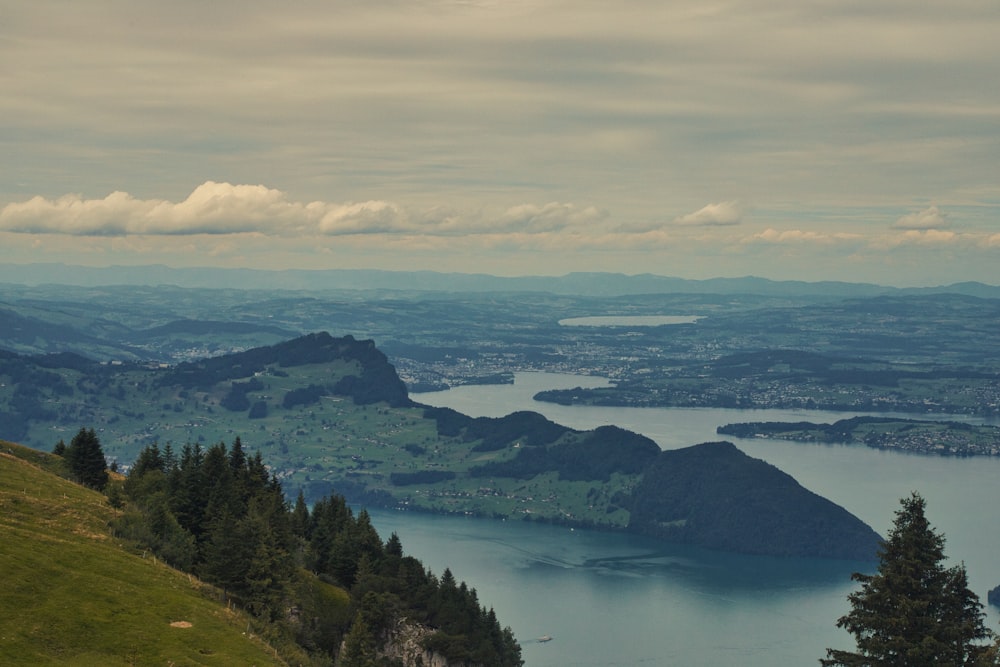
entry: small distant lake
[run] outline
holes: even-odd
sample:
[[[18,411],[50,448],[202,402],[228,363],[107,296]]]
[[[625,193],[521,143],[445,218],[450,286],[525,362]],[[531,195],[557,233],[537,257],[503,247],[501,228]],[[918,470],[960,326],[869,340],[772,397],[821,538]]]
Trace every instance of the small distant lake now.
[[[562,326],[613,327],[651,327],[667,325],[690,324],[697,322],[703,316],[673,315],[647,315],[645,316],[593,316],[570,318],[559,320],[558,324]]]

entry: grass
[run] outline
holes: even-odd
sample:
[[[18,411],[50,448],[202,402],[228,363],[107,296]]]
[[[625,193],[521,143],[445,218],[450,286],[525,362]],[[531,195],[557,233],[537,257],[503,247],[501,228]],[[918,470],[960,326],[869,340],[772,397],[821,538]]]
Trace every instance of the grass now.
[[[0,590],[0,665],[23,665],[282,665],[274,650],[251,635],[243,635],[248,626],[247,617],[216,602],[210,589],[199,581],[164,565],[153,558],[132,554],[111,537],[106,526],[115,513],[102,495],[57,477],[45,469],[59,464],[56,458],[0,440],[0,571],[4,580]]]

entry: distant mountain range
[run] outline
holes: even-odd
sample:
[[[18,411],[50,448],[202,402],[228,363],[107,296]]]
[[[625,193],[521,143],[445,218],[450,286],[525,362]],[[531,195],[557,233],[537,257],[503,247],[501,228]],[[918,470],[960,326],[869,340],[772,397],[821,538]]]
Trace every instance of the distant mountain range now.
[[[429,271],[342,270],[288,270],[228,269],[207,267],[175,268],[163,265],[86,267],[55,263],[15,264],[0,264],[0,282],[29,285],[64,284],[90,287],[112,285],[165,285],[241,289],[279,289],[312,291],[335,290],[387,290],[453,292],[541,292],[590,296],[613,296],[635,294],[689,293],[694,294],[751,294],[771,296],[859,297],[893,294],[953,293],[984,298],[1000,298],[1000,287],[977,282],[963,282],[945,286],[898,288],[865,283],[834,282],[776,281],[758,277],[722,278],[695,280],[649,274],[628,275],[616,273],[580,272],[557,276],[535,276],[501,277],[484,274],[444,273]]]

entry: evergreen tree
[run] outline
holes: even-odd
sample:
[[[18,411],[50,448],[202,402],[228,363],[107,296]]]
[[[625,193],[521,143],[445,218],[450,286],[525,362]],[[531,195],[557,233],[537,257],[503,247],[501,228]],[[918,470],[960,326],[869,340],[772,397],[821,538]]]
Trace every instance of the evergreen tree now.
[[[153,443],[142,450],[132,465],[130,471],[130,477],[140,477],[152,470],[157,470],[161,472],[165,472],[164,460],[157,444]]]
[[[297,537],[306,540],[310,537],[311,531],[309,516],[309,511],[302,490],[300,490],[293,508],[290,523],[293,534]]]
[[[975,594],[968,589],[964,564],[947,569],[943,565],[945,539],[931,527],[925,516],[925,500],[916,493],[901,501],[902,508],[897,511],[893,527],[879,551],[880,564],[875,575],[856,573],[851,577],[861,583],[861,590],[850,595],[851,611],[836,623],[855,636],[858,652],[827,649],[827,659],[819,660],[824,666],[917,667],[982,665],[987,648],[978,643],[993,636],[984,625],[982,606]]]
[[[81,428],[64,451],[64,458],[67,462],[74,478],[83,485],[100,490],[104,488],[108,480],[107,463],[99,440],[94,430]]]
[[[200,446],[187,444],[183,447],[179,465],[171,476],[176,479],[172,486],[171,507],[179,523],[194,535],[200,543],[206,529],[204,518],[207,502],[207,490],[203,475],[202,467],[204,456]]]
[[[256,546],[251,540],[250,527],[248,522],[240,520],[227,510],[223,511],[212,519],[205,534],[206,539],[202,552],[202,557],[199,574],[205,579],[221,587],[225,592],[243,598],[247,592],[247,575]]]
[[[403,552],[401,542],[396,532],[393,532],[387,541],[385,547],[385,555],[402,558]]]
[[[362,614],[358,612],[349,632],[344,640],[344,645],[337,662],[339,667],[377,667],[377,650],[375,636],[364,620]]]

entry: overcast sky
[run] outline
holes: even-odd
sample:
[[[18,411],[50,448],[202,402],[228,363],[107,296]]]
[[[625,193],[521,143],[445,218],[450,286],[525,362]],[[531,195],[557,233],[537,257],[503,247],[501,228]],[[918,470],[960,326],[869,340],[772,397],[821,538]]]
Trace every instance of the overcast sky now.
[[[754,275],[777,279],[869,281],[893,285],[933,285],[969,280],[1000,284],[1000,3],[995,0],[745,0],[620,0],[616,2],[517,0],[289,1],[0,0],[0,262],[62,262],[91,265],[164,263],[173,266],[424,269],[516,275],[586,271],[647,272],[691,278]]]

